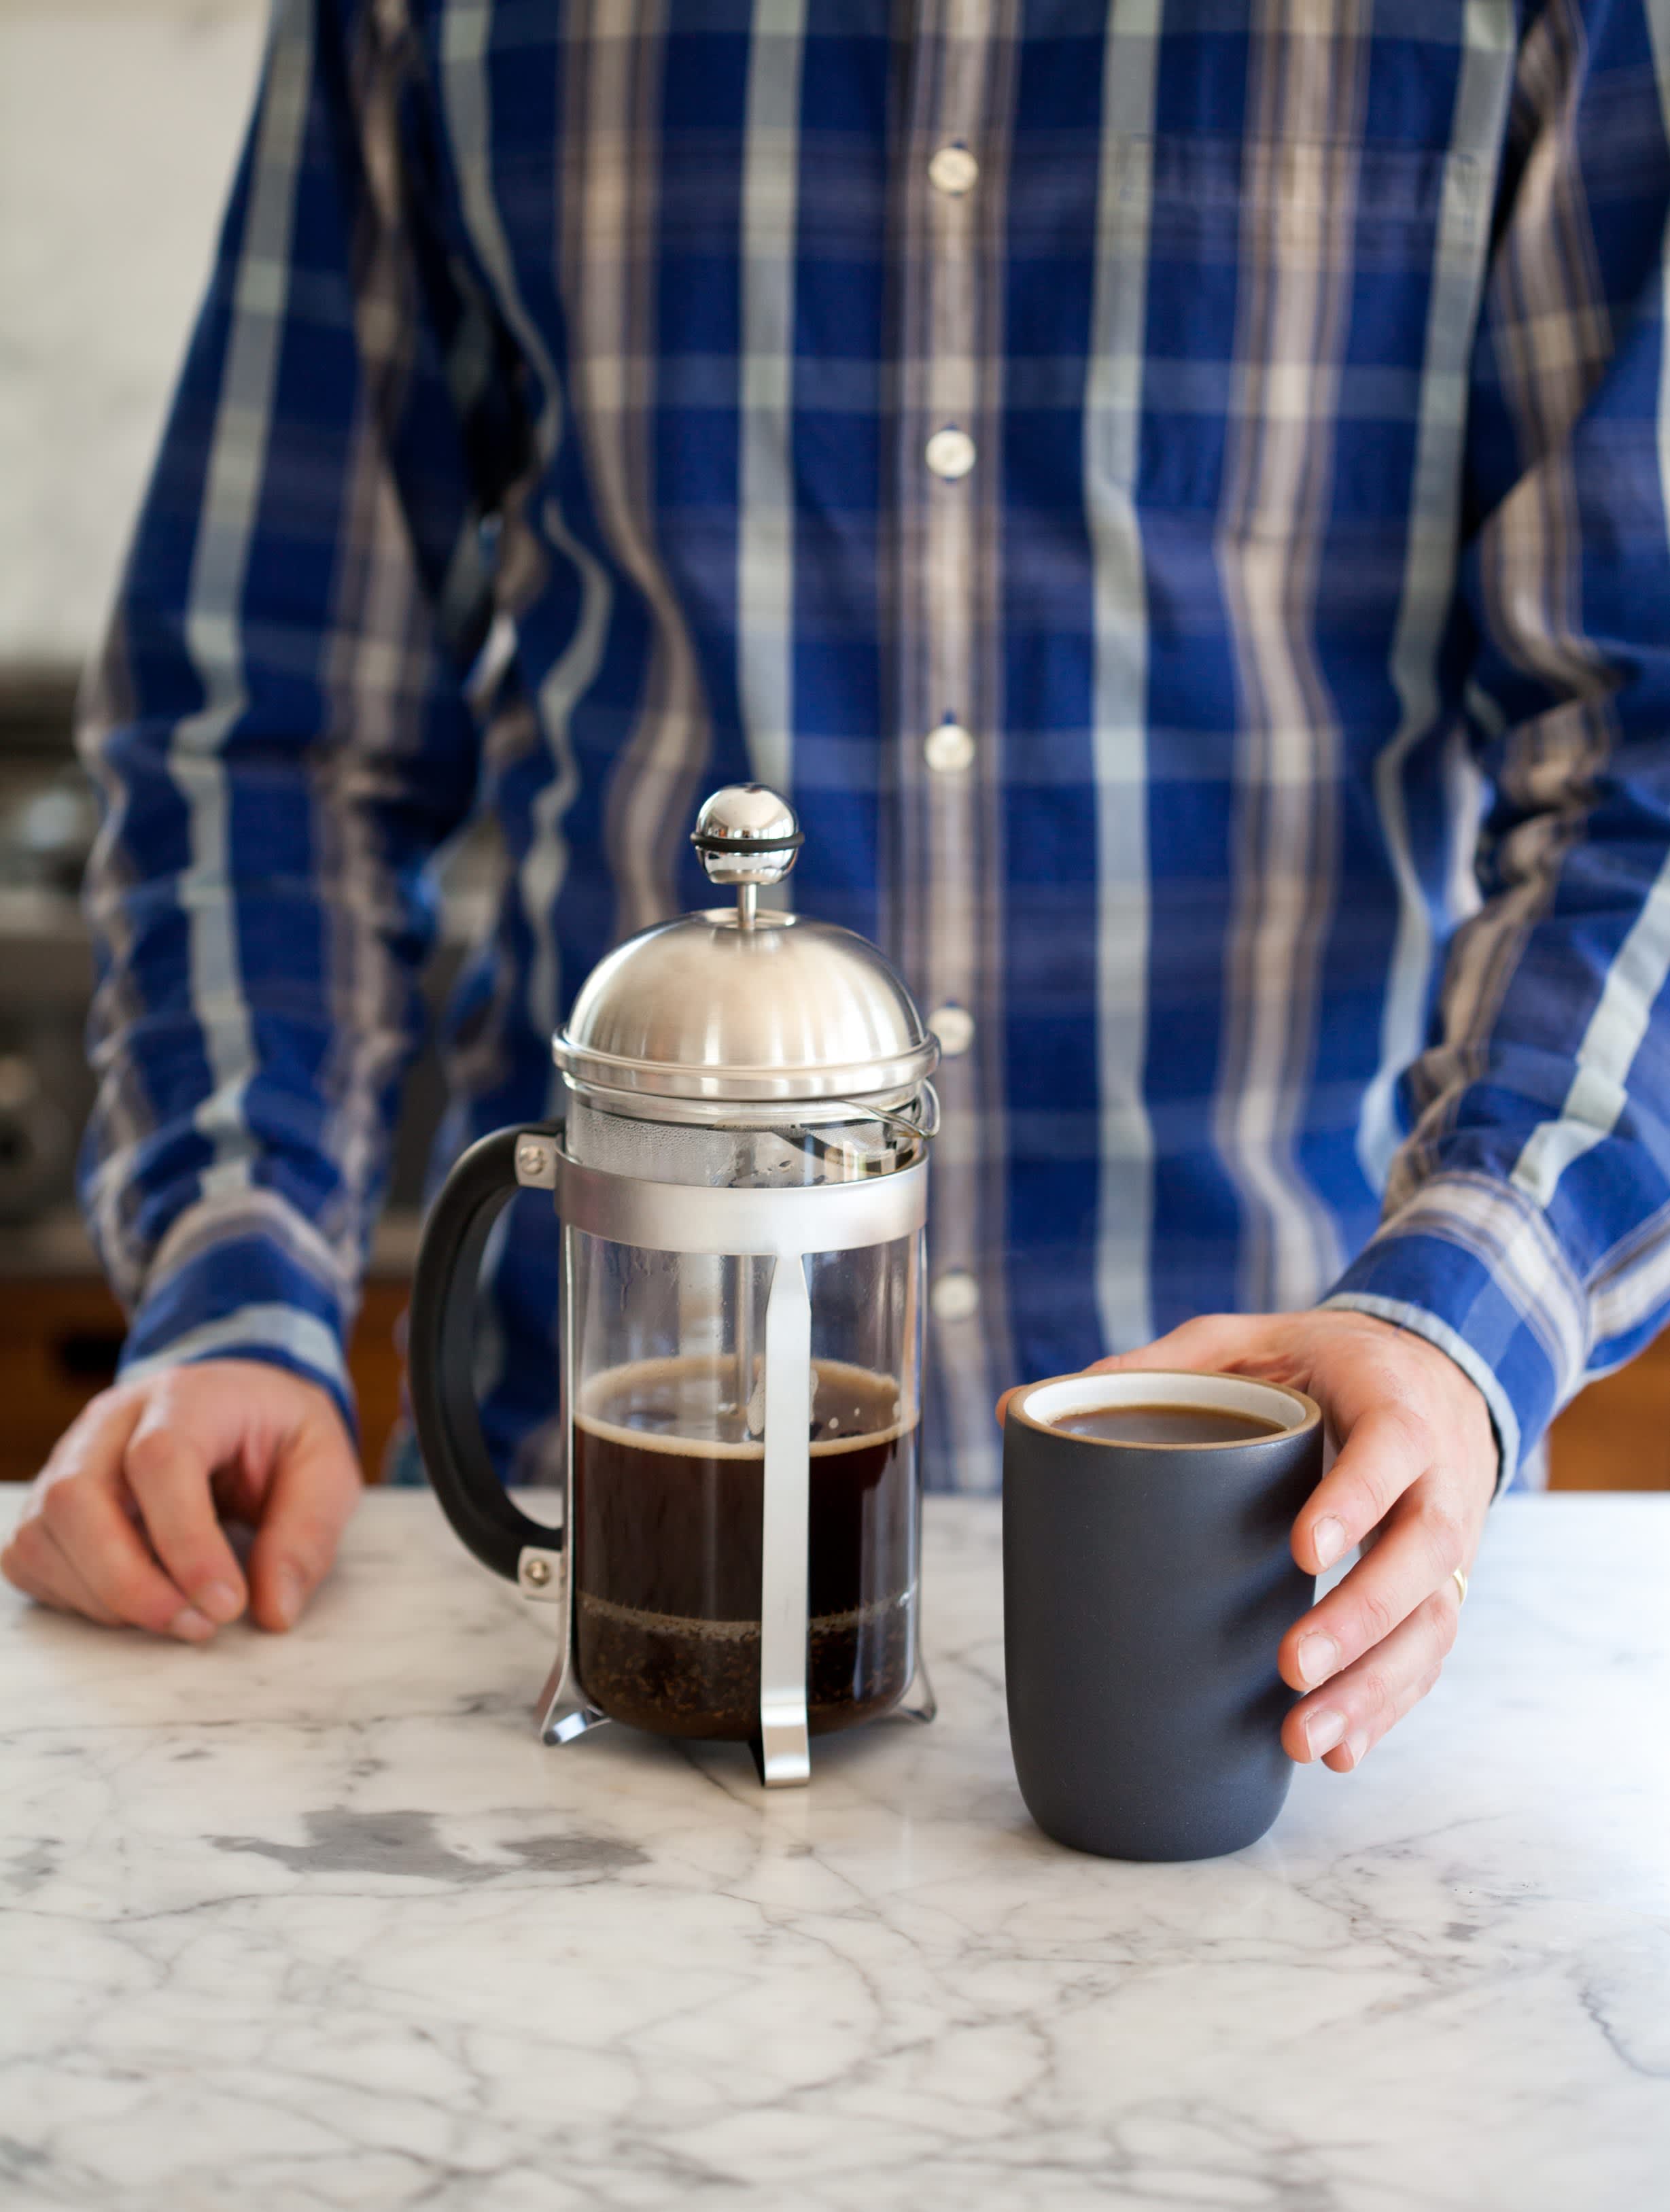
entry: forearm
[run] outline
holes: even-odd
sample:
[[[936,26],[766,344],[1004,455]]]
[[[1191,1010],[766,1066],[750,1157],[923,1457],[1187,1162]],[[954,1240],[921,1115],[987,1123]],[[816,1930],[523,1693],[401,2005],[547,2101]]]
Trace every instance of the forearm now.
[[[89,1028],[100,1087],[83,1152],[82,1188],[87,1220],[110,1277],[134,1315],[124,1372],[158,1361],[233,1352],[270,1359],[324,1383],[348,1407],[343,1347],[352,1323],[365,1253],[381,1195],[400,1079],[422,1032],[416,968],[426,933],[419,920],[379,919],[375,871],[362,854],[351,887],[318,872],[319,852],[297,852],[291,870],[264,873],[275,854],[234,844],[226,878],[183,916],[176,889],[143,847],[130,840],[120,867],[107,851],[95,865],[88,891],[102,974]],[[178,949],[194,930],[222,952],[222,974],[215,991]],[[229,776],[231,811],[242,800],[235,772]]]

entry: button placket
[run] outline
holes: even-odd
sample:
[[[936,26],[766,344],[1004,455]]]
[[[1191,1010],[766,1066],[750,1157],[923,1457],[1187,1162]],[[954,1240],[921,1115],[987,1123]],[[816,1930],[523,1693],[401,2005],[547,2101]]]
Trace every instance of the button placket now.
[[[993,635],[997,526],[993,507],[1001,374],[986,358],[998,339],[1003,228],[993,217],[1005,169],[1022,12],[1017,0],[920,0],[911,49],[900,294],[896,673],[899,720],[894,732],[902,808],[896,844],[897,946],[913,988],[943,1021],[942,1133],[936,1145],[927,1303],[940,1449],[954,1458],[959,1480],[989,1487],[998,1480],[996,1437],[987,1412],[1006,1376],[1004,1280],[984,1255],[1001,1240],[993,1212],[1003,1184],[987,1154],[987,1129],[1001,1129],[1003,1100],[981,1088],[981,1032],[994,979],[987,973],[993,951],[981,877],[998,833],[990,750],[999,679]]]
[[[981,471],[981,301],[979,163],[973,151],[988,72],[989,10],[982,0],[949,0],[940,13],[944,40],[937,113],[926,118],[932,146],[925,210],[926,358],[921,389],[928,434],[921,454],[929,476],[924,549],[926,691],[935,717],[922,735],[928,872],[924,977],[929,1003],[945,1010],[948,1047],[940,1084],[944,1115],[929,1309],[937,1330],[952,1332],[944,1346],[951,1395],[961,1395],[965,1365],[971,1383],[983,1358],[975,1330],[980,1310],[976,1077],[969,1007],[980,1002],[977,932],[981,712],[975,641]]]

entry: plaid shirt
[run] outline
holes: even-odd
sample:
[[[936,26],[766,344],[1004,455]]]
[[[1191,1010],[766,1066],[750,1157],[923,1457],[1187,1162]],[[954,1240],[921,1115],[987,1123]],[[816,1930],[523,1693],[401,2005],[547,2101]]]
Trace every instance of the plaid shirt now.
[[[620,936],[701,898],[685,836],[703,791],[750,774],[791,792],[809,828],[796,902],[878,939],[950,1040],[933,1210],[927,1435],[938,1482],[993,1484],[999,1389],[1134,1345],[1199,1310],[1345,1304],[1407,1324],[1446,1348],[1486,1392],[1511,1470],[1569,1393],[1648,1340],[1670,1298],[1670,573],[1665,290],[1670,6],[1655,0],[280,0],[246,152],[84,725],[107,811],[88,892],[101,955],[85,1208],[133,1321],[127,1367],[237,1352],[346,1388],[342,1353],[419,1012],[434,854],[477,807],[503,828],[502,898],[445,1023],[454,1104],[440,1149],[554,1104],[548,1037],[591,964]],[[556,1241],[547,1210],[528,1206],[496,1251],[489,1436],[507,1462],[551,1414]]]

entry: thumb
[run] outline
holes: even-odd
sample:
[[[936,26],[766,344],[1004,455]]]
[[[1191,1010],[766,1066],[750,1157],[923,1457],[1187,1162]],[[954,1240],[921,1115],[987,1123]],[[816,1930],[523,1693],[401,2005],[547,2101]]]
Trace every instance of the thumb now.
[[[292,1627],[331,1568],[343,1530],[362,1494],[362,1480],[354,1448],[334,1408],[312,1411],[280,1447],[265,1495],[258,1530],[250,1553],[249,1573],[253,1617],[262,1627],[280,1632]]]
[[[1171,1370],[1201,1372],[1261,1365],[1272,1356],[1272,1342],[1268,1316],[1218,1314],[1192,1318],[1160,1338],[1127,1352],[1113,1354],[1092,1363],[1086,1373]],[[1020,1391],[1033,1386],[1021,1383],[1005,1391],[997,1405],[997,1419],[1003,1425],[1009,1406]]]
[[[1157,1340],[1127,1352],[1111,1355],[1093,1364],[1090,1372],[1171,1370],[1194,1372],[1218,1370],[1260,1358],[1268,1345],[1267,1316],[1216,1314],[1192,1318]]]
[[[1262,1317],[1214,1315],[1191,1319],[1162,1337],[1128,1352],[1112,1354],[1093,1363],[1084,1371],[1090,1373],[1172,1370],[1197,1371],[1214,1370],[1248,1356],[1256,1344],[1254,1324]],[[1035,1386],[1021,1382],[1005,1390],[996,1405],[998,1424],[1005,1425],[1009,1407],[1020,1392]]]

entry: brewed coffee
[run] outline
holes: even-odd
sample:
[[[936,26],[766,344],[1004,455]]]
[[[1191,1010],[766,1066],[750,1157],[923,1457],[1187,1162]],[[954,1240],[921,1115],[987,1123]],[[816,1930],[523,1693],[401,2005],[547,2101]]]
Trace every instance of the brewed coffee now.
[[[747,1408],[724,1361],[689,1356],[639,1363],[596,1377],[575,1419],[574,1478],[577,1657],[586,1692],[612,1717],[667,1735],[747,1741],[758,1733],[763,1443],[748,1433]],[[914,1421],[903,1417],[897,1383],[856,1365],[816,1361],[810,1462],[808,1711],[812,1733],[839,1729],[884,1712],[904,1694],[912,1671],[917,1567]]]
[[[1205,1405],[1187,1405],[1175,1403],[1126,1404],[1090,1408],[1060,1415],[1047,1425],[1064,1434],[1110,1443],[1190,1446],[1243,1443],[1285,1432],[1285,1424],[1241,1411]]]

